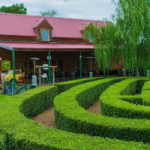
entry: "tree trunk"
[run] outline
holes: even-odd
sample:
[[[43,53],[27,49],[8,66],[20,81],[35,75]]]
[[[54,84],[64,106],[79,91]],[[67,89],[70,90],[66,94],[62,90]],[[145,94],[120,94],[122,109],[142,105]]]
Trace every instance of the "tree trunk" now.
[[[139,72],[139,68],[137,63],[136,68],[136,76],[140,76]]]

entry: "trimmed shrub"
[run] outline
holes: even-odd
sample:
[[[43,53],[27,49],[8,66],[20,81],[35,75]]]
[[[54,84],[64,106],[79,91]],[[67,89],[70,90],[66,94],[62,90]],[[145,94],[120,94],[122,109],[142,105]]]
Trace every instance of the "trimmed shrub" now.
[[[30,92],[28,92],[28,97],[27,95],[25,102],[24,100],[22,104],[21,104],[19,108],[20,112],[22,112],[26,117],[30,118],[35,116],[43,112],[53,106],[53,101],[55,97],[57,94],[57,89],[56,85],[55,87],[45,86],[41,86],[43,87],[37,87],[35,91],[34,92],[33,94],[33,90],[30,90]],[[32,95],[34,94],[34,96],[30,96]],[[21,96],[22,96],[21,94],[20,98],[21,100]]]
[[[0,133],[0,150],[4,150],[4,144],[5,138],[5,134]]]
[[[88,82],[94,81],[97,80],[104,79],[104,77],[96,77],[92,78],[87,78],[75,80],[69,81],[58,83],[57,83],[54,85],[58,87],[58,94],[60,94],[60,93],[65,91],[77,85],[82,84]]]
[[[1,109],[0,118],[0,133],[6,134],[5,149],[23,150],[24,149],[34,149],[32,150],[39,149],[50,150],[50,149],[54,150],[59,149],[65,149],[80,150],[82,149],[91,150],[103,149],[108,150],[112,149],[113,150],[124,150],[124,149],[128,150],[132,149],[133,150],[150,149],[150,145],[148,144],[143,144],[142,142],[136,143],[138,142],[128,142],[115,139],[110,139],[106,137],[105,138],[99,137],[93,137],[86,135],[71,133],[64,131],[47,127],[44,126],[30,119],[26,118],[23,114],[19,112],[19,106],[25,101],[29,99],[29,97],[33,97],[37,94],[36,90],[42,90],[43,87],[38,87],[40,88],[38,89],[36,88],[20,94],[9,98],[3,99],[3,101],[0,101],[0,111]],[[25,113],[29,114],[30,113],[28,111],[24,111],[25,107],[22,107],[22,111]],[[34,110],[35,105],[32,105],[32,106]],[[36,99],[32,98],[33,102]],[[49,87],[44,87],[47,90],[48,88]],[[32,113],[31,109],[28,110],[31,111],[30,115]],[[52,89],[56,87],[51,87]]]
[[[145,82],[144,87],[143,85],[141,96],[143,100],[143,105],[150,106],[150,81],[146,81],[148,82]]]
[[[102,116],[101,116],[97,114],[90,113],[84,109],[88,107],[86,103],[88,103],[87,101],[91,99],[90,95],[93,94],[93,99],[96,99],[91,101],[98,101],[97,96],[95,96],[97,92],[101,91],[101,88],[103,88],[105,82],[109,83],[111,80],[115,80],[118,81],[115,79],[105,79],[101,80],[83,84],[72,88],[66,92],[64,92],[57,96],[54,101],[55,113],[55,122],[58,128],[61,129],[71,132],[88,134],[94,136],[100,136],[113,138],[117,138],[123,140],[134,141],[132,140],[141,141],[148,143],[150,140],[150,121],[145,119],[133,119],[121,118],[116,118],[114,112],[114,117]],[[117,107],[116,115],[118,117],[119,113],[117,113],[117,111],[121,111],[119,112],[122,113],[122,107],[125,108],[130,105],[133,106],[137,107],[134,105],[116,98],[114,95],[116,91],[112,88],[114,85],[112,85],[111,95],[109,95],[109,91],[107,89],[102,95],[105,93],[105,95],[109,97],[109,98],[106,102],[110,99],[111,100],[107,105],[109,106],[111,101],[112,105]],[[121,80],[122,87],[119,87],[122,89],[117,89],[121,92],[122,90],[124,94],[129,90],[123,90],[127,87],[126,86],[133,82],[136,82],[138,78],[135,79],[131,78],[133,79],[129,79],[122,81]],[[109,107],[109,108],[106,106],[107,111],[111,112],[110,113],[114,111],[115,107]],[[133,93],[135,85],[133,84],[132,88],[129,91],[129,93]],[[105,110],[105,103],[102,103],[101,109],[103,107]],[[138,106],[138,108],[142,107],[144,108],[147,106]],[[145,112],[144,115],[141,111],[141,117],[143,114],[144,118]],[[94,90],[97,85],[97,91]],[[120,84],[120,83],[116,83],[115,85]],[[146,115],[148,115],[149,116],[148,112]],[[83,103],[80,101],[84,101]],[[105,101],[106,99],[102,100]]]
[[[139,106],[140,105],[131,104],[125,101],[134,102],[137,102],[143,104],[143,100],[141,96],[124,96],[127,95],[135,94],[137,85],[139,86],[139,84],[143,85],[143,84],[146,80],[143,79],[143,82],[142,80],[134,79],[129,79],[118,83],[117,83],[111,86],[102,94],[100,98],[101,110],[102,114],[107,116],[118,117],[122,117],[136,119],[150,119],[150,112],[149,107],[143,106],[145,105]],[[123,99],[124,101],[122,101]]]

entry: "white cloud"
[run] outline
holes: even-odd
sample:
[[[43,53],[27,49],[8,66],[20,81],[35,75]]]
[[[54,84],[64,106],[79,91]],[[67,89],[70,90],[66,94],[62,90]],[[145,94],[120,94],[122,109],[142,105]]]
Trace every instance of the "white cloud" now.
[[[40,11],[55,10],[59,13],[58,17],[71,18],[83,19],[98,20],[103,20],[101,19],[106,18],[110,19],[111,14],[115,12],[115,6],[112,2],[111,4],[111,0],[6,0],[2,2],[1,3],[0,7],[4,5],[7,6],[18,3],[23,3],[25,7],[26,7],[28,11],[26,12],[30,15],[35,15],[39,14]]]

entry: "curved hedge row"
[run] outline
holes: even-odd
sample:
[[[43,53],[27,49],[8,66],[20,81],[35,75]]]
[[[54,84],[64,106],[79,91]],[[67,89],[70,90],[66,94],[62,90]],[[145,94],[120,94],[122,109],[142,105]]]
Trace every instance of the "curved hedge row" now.
[[[143,105],[150,106],[150,81],[149,81],[145,82],[145,83],[142,89],[142,92],[141,96],[143,100]]]
[[[105,138],[99,137],[93,137],[86,135],[71,133],[64,131],[47,127],[44,126],[32,120],[27,118],[23,115],[28,116],[29,113],[31,111],[30,116],[33,116],[32,113],[35,114],[35,112],[31,110],[33,109],[34,109],[35,105],[35,101],[38,96],[37,91],[43,90],[51,92],[51,90],[53,91],[57,91],[57,87],[52,87],[47,86],[43,87],[39,87],[21,94],[13,96],[8,99],[7,98],[2,101],[0,101],[0,111],[1,109],[0,118],[0,135],[2,134],[6,134],[6,142],[5,149],[12,149],[16,150],[21,149],[21,150],[26,149],[34,149],[32,150],[39,149],[49,150],[52,149],[70,149],[79,150],[84,149],[89,150],[104,149],[109,150],[107,149],[121,150],[125,149],[130,150],[130,149],[134,150],[149,149],[150,145],[148,144],[143,144],[142,142],[136,143],[138,142],[128,142],[115,139],[110,139],[106,137]],[[27,111],[26,107],[22,103],[26,104],[26,102],[24,101],[28,101],[31,105],[33,101],[33,104],[31,108]],[[21,106],[23,113],[24,111],[24,115],[19,112],[19,107]],[[39,107],[40,103],[37,103],[37,108]],[[45,102],[49,102],[46,99]],[[27,107],[29,106],[28,104]]]
[[[97,93],[101,94],[101,90],[102,90],[110,85],[111,81],[115,80],[118,81],[115,79],[104,79],[102,80],[83,84],[72,88],[66,92],[64,92],[57,96],[54,100],[55,114],[55,118],[56,126],[60,129],[62,129],[71,132],[79,133],[83,133],[96,136],[100,136],[113,138],[117,138],[123,140],[134,140],[138,141],[149,142],[150,140],[150,121],[145,119],[134,119],[118,118],[105,116],[101,116],[97,114],[88,113],[84,108],[87,108],[88,99],[90,101],[89,103],[91,104],[91,101],[95,101],[98,100],[97,97]],[[109,95],[115,105],[116,102],[118,106],[119,106],[115,99],[113,99],[113,95]],[[131,81],[133,82],[134,79],[131,79],[122,81],[124,83]],[[122,101],[120,101],[120,106],[122,106]],[[110,111],[114,110],[112,109],[110,108]],[[125,102],[123,103],[127,103],[129,102]]]
[[[111,86],[101,95],[100,100],[102,114],[107,116],[131,118],[136,119],[150,119],[150,107],[145,106],[143,105],[139,105],[131,104],[127,102],[126,101],[134,102],[138,101],[139,102],[143,103],[144,102],[142,98],[142,96],[143,94],[139,96],[123,96],[133,93],[135,93],[136,89],[136,85],[139,80],[135,79],[128,79],[128,80],[117,83]],[[148,98],[150,97],[148,95],[144,95]],[[143,81],[146,81],[146,80],[143,79]],[[125,101],[121,101],[123,100],[127,100]],[[140,80],[141,81],[142,83],[142,80]]]
[[[45,111],[53,106],[53,101],[57,94],[57,87],[49,88],[49,86],[45,87],[46,86],[41,86],[43,87],[37,88],[35,89],[34,96],[32,96],[32,91],[28,93],[24,93],[25,95],[27,94],[25,101],[23,101],[21,105],[19,107],[19,111],[24,114],[27,118],[31,118]],[[20,98],[21,100],[21,96],[19,96]]]
[[[63,82],[57,83],[54,85],[57,86],[58,90],[58,94],[60,94],[60,93],[65,91],[77,85],[89,82],[97,80],[104,79],[104,77],[96,77],[92,78],[87,78],[75,80]]]

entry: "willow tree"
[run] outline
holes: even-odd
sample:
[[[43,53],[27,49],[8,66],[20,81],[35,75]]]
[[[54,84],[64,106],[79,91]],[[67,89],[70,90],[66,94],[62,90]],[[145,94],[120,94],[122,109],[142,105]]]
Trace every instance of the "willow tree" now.
[[[150,0],[118,0],[117,2],[113,1],[116,5],[116,14],[114,15],[114,19],[116,23],[114,26],[112,23],[107,23],[107,25],[106,26],[102,26],[98,25],[100,23],[98,23],[94,25],[88,25],[85,29],[85,36],[87,39],[89,32],[93,40],[93,44],[95,45],[94,53],[99,66],[103,65],[103,68],[107,68],[111,66],[110,65],[112,57],[113,57],[118,61],[119,56],[121,56],[122,57],[125,68],[131,70],[135,69],[136,71],[136,75],[139,76],[139,69],[147,70],[148,66],[150,70]],[[114,57],[114,53],[116,56]]]
[[[116,58],[115,59],[118,64],[120,59],[121,53],[119,46],[120,44],[122,39],[116,36],[117,30],[116,26],[114,26],[111,22],[107,22],[107,24],[105,25],[98,22],[95,24],[89,24],[89,25],[85,27],[84,33],[84,37],[87,39],[91,39],[94,45],[94,52],[95,58],[100,69],[101,70],[105,71],[107,69],[111,67],[112,62],[112,58]]]

